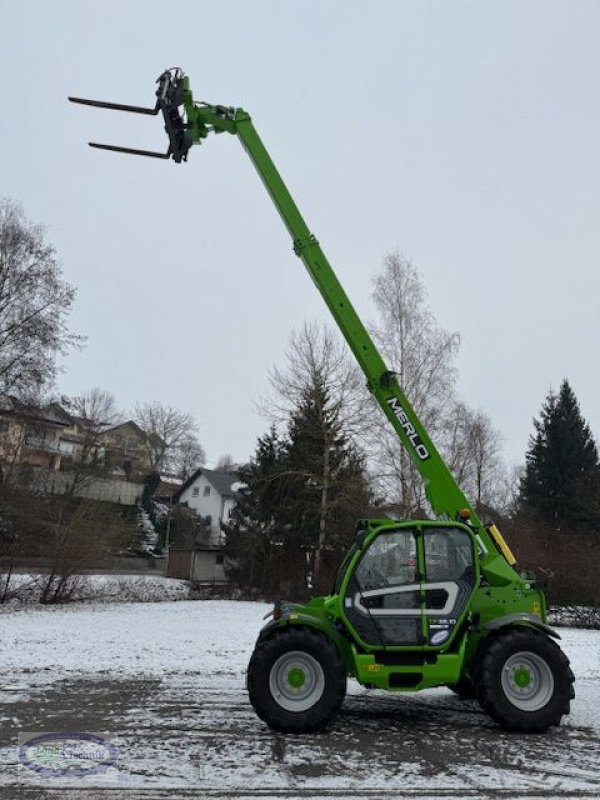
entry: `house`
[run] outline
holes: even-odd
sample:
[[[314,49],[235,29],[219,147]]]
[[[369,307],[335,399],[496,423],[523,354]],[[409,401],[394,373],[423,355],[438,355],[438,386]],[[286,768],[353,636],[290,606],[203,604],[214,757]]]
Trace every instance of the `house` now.
[[[231,516],[235,503],[240,483],[239,474],[232,470],[211,470],[201,467],[194,472],[181,486],[173,496],[174,501],[186,506],[199,516],[203,518],[210,530],[210,547],[219,547],[223,542],[222,522],[227,522]]]
[[[50,494],[62,494],[72,491],[78,496],[126,505],[135,505],[142,495],[143,487],[139,480],[140,473],[150,472],[148,449],[143,448],[149,441],[156,447],[162,446],[162,439],[146,434],[132,421],[108,430],[107,442],[110,447],[110,462],[106,457],[106,446],[102,441],[103,433],[95,422],[73,415],[57,402],[40,406],[22,401],[10,396],[2,396],[0,402],[0,479],[14,469],[28,483],[35,481],[37,488]],[[133,441],[123,445],[118,439],[119,429]],[[86,474],[77,471],[80,464],[97,469]]]
[[[174,496],[180,489],[183,483],[182,479],[176,476],[160,473],[160,482],[152,495],[154,501],[168,506],[172,506],[174,502]]]
[[[61,448],[63,455],[61,463],[61,469],[70,468],[74,462],[99,463],[104,462],[104,449],[97,438],[97,426],[94,422],[68,412],[59,402],[53,402],[44,408],[65,424],[60,436]]]
[[[23,464],[55,471],[60,469],[62,457],[72,455],[74,444],[61,438],[70,423],[52,405],[40,407],[20,401],[13,397],[5,396],[0,399],[0,461],[8,465]]]
[[[166,572],[166,577],[181,578],[203,584],[224,584],[226,580],[222,547],[224,540],[222,524],[230,518],[241,486],[238,473],[232,470],[210,470],[202,467],[196,470],[181,486],[173,496],[173,501],[188,508],[205,521],[209,534],[207,540],[192,547],[172,547],[169,551]]]
[[[127,476],[134,474],[146,473],[156,469],[165,449],[165,443],[157,434],[147,433],[132,420],[129,420],[116,426],[106,429],[98,434],[98,439],[104,448],[104,462],[107,469],[122,469]]]

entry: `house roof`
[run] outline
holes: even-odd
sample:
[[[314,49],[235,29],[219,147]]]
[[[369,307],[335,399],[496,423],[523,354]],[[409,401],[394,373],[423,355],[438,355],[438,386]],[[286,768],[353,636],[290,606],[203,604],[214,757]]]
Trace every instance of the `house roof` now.
[[[161,476],[161,482],[153,493],[154,498],[169,498],[171,501],[180,490],[182,484],[180,480],[168,480]]]
[[[132,431],[141,439],[145,441],[147,440],[155,443],[161,446],[165,444],[161,437],[157,434],[153,433],[146,433],[134,420],[128,420],[115,426],[108,428],[101,433],[102,436],[109,435],[118,431],[123,428],[127,428]]]
[[[103,435],[111,434],[116,432],[124,428],[128,428],[137,434],[141,438],[147,438],[145,433],[138,424],[132,420],[128,420],[111,427],[110,427],[103,431]]]
[[[50,413],[58,419],[63,421],[67,426],[76,428],[87,431],[92,431],[96,434],[99,434],[106,430],[106,424],[98,420],[90,419],[80,415],[71,413],[60,403],[55,401],[43,407],[43,409],[46,413]]]
[[[182,493],[194,483],[200,476],[204,476],[214,487],[221,496],[234,496],[237,492],[232,488],[234,484],[239,483],[240,478],[238,473],[233,471],[217,470],[210,470],[203,467],[200,467],[187,479],[173,496],[174,500],[178,501]]]
[[[13,415],[24,420],[30,420],[36,423],[40,423],[53,425],[61,427],[68,427],[69,423],[65,419],[63,415],[58,413],[57,409],[53,405],[39,406],[18,399],[9,395],[5,395],[0,398],[0,413]]]
[[[65,410],[61,404],[57,402],[53,402],[43,407],[43,409],[45,412],[53,414],[56,418],[62,420],[68,425],[72,424],[76,418]]]

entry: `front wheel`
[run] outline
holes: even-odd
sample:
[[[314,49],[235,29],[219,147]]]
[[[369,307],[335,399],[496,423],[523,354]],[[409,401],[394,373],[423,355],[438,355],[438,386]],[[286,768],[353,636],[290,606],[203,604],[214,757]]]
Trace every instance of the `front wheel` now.
[[[562,717],[570,712],[570,701],[574,696],[573,684],[574,678],[567,658],[555,642],[540,632],[525,628],[511,628],[491,636],[482,644],[482,652],[477,665],[475,679],[476,696],[483,709],[497,722],[508,730],[524,732],[543,732],[553,725],[558,725]]]
[[[456,683],[448,686],[448,688],[463,700],[470,700],[475,698],[475,687],[471,678],[467,675],[465,675]]]
[[[257,645],[248,666],[248,688],[250,700],[257,714],[273,729],[284,732],[301,733],[322,730],[336,713],[343,702],[346,688],[346,670],[335,645],[324,635],[310,628],[285,628]]]

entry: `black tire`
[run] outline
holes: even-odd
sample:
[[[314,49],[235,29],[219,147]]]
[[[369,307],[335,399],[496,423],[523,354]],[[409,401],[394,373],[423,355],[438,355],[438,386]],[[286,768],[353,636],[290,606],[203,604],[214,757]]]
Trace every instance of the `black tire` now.
[[[468,675],[464,675],[456,684],[448,685],[448,688],[462,699],[465,700],[471,700],[475,698],[475,686],[472,679]]]
[[[288,627],[258,643],[251,658],[248,669],[247,683],[250,701],[258,716],[274,730],[291,733],[305,733],[323,730],[338,711],[344,699],[346,690],[346,672],[344,664],[335,645],[324,635],[312,629],[299,627]],[[296,684],[304,670],[306,674],[301,685]]]
[[[475,677],[476,697],[482,707],[496,722],[509,731],[528,732],[543,732],[553,725],[558,725],[562,717],[570,712],[570,701],[574,696],[573,682],[574,678],[568,659],[555,642],[541,632],[523,627],[506,629],[491,635],[482,643],[476,666]]]

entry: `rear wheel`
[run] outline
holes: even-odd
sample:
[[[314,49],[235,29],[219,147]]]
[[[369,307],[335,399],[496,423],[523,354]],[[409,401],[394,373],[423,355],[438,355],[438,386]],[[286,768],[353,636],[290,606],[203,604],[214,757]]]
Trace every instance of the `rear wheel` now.
[[[286,628],[258,644],[251,658],[248,670],[248,688],[250,700],[256,712],[271,728],[284,732],[302,733],[322,730],[336,713],[343,702],[346,688],[346,671],[337,649],[327,637],[316,631],[306,628]]]
[[[524,628],[511,628],[494,635],[483,643],[475,677],[476,696],[483,709],[497,722],[508,730],[527,732],[543,732],[553,725],[558,725],[563,715],[569,714],[570,701],[574,696],[573,684],[574,678],[567,658],[556,643],[540,632]]]

